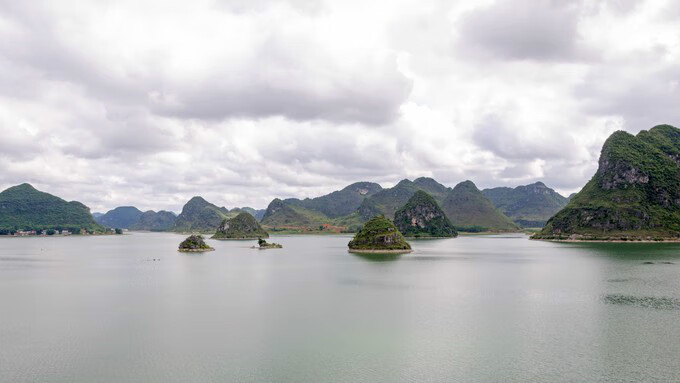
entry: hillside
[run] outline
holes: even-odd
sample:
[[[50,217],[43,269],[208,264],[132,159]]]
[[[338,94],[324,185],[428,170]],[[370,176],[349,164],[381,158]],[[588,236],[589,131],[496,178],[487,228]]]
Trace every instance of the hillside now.
[[[256,220],[261,221],[266,211],[266,209],[256,209],[249,207],[244,207],[240,208],[235,208],[231,210],[230,209],[230,213],[235,213],[246,212],[253,216]]]
[[[236,215],[236,212],[230,213],[225,207],[218,207],[202,198],[197,196],[189,200],[184,206],[181,213],[176,219],[172,230],[176,232],[215,232],[224,219],[228,219]]]
[[[138,222],[142,214],[140,210],[132,206],[121,206],[109,211],[103,215],[95,218],[94,220],[105,227],[127,229]]]
[[[0,230],[6,231],[11,230],[29,230],[64,229],[74,232],[78,232],[82,229],[99,232],[106,230],[95,222],[88,208],[80,202],[73,201],[69,202],[48,193],[40,192],[28,184],[24,183],[7,189],[0,193]]]
[[[383,214],[387,217],[393,217],[396,210],[405,205],[414,193],[420,190],[425,191],[441,204],[450,190],[450,189],[430,178],[421,177],[413,181],[406,179],[402,180],[398,184],[391,188],[383,189],[365,200],[362,203],[357,210],[362,219],[365,221],[377,215]]]
[[[269,237],[268,233],[264,230],[253,216],[246,212],[241,212],[235,217],[228,220],[225,219],[212,237],[212,239],[248,239],[267,238]]]
[[[156,212],[150,210],[142,213],[137,222],[129,227],[130,230],[155,231],[167,231],[172,229],[176,221],[177,217],[174,213],[164,210]]]
[[[405,205],[396,211],[394,218],[394,223],[404,236],[411,237],[453,237],[457,236],[457,232],[453,225],[439,206],[432,196],[421,190],[419,190],[411,197]]]
[[[383,216],[376,216],[369,220],[348,244],[350,252],[411,252],[411,246],[391,221]]]
[[[549,218],[551,217],[567,204],[568,199],[562,196],[541,182],[514,188],[504,187],[491,188],[481,191],[495,206],[516,223],[523,227],[543,227]]]
[[[349,215],[357,209],[365,199],[382,190],[382,188],[378,183],[364,182],[357,182],[342,189],[320,197],[302,199],[287,199],[283,201],[290,206],[297,206],[309,210],[318,212],[330,218],[335,218]]]
[[[518,229],[516,224],[493,205],[489,199],[485,197],[471,181],[464,181],[455,186],[451,192],[447,195],[441,206],[447,216],[459,231],[513,231]]]
[[[268,206],[261,222],[264,225],[271,227],[317,227],[320,225],[329,223],[330,219],[321,213],[306,209],[299,206],[291,205],[277,198],[272,201]]]
[[[680,129],[667,125],[659,125],[647,131],[642,131],[635,136],[623,131],[617,131],[608,138],[602,147],[597,172],[583,188],[565,207],[549,220],[544,229],[533,237],[537,239],[573,239],[596,240],[624,239],[628,240],[651,239],[680,239]]]

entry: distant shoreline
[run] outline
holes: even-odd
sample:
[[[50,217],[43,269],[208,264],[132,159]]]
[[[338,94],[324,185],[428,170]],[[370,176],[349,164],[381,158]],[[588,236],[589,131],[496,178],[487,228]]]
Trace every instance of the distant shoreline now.
[[[661,239],[657,240],[643,239],[633,239],[627,240],[615,239],[605,240],[583,239],[555,239],[533,238],[529,237],[530,240],[539,241],[553,242],[566,243],[680,243],[680,239]]]

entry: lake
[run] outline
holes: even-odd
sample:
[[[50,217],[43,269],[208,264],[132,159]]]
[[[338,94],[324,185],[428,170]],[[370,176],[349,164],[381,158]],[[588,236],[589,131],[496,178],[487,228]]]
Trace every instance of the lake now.
[[[270,241],[281,243],[285,248],[262,251],[250,248],[256,241],[208,241],[217,251],[200,254],[178,253],[176,247],[185,236],[163,233],[134,233],[122,236],[39,238],[0,238],[0,382],[278,382],[543,382],[666,382],[680,379],[680,244],[582,244],[529,241],[525,235],[465,236],[454,239],[410,241],[415,252],[400,256],[360,256],[347,253],[348,236],[274,236]]]

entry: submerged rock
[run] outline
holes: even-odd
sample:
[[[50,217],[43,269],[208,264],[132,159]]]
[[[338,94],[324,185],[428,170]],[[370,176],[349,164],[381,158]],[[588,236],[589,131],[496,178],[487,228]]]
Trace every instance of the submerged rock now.
[[[183,252],[200,252],[211,251],[215,249],[206,244],[202,236],[200,235],[191,235],[182,242],[180,243],[178,251]]]
[[[246,212],[242,212],[235,217],[229,220],[225,219],[211,239],[244,239],[267,238],[269,237],[268,233],[264,230],[253,216]]]
[[[396,253],[406,253],[411,251],[411,247],[406,241],[401,233],[395,225],[389,220],[383,216],[376,216],[368,221],[363,227],[348,244],[349,252],[373,252]]]

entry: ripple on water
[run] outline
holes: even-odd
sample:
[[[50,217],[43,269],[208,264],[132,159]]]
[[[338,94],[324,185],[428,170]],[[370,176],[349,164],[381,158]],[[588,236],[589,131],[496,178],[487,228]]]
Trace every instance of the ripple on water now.
[[[643,297],[619,294],[608,294],[603,297],[604,302],[608,304],[634,306],[634,307],[649,308],[663,310],[680,310],[680,299],[667,297],[648,297],[650,296]]]

